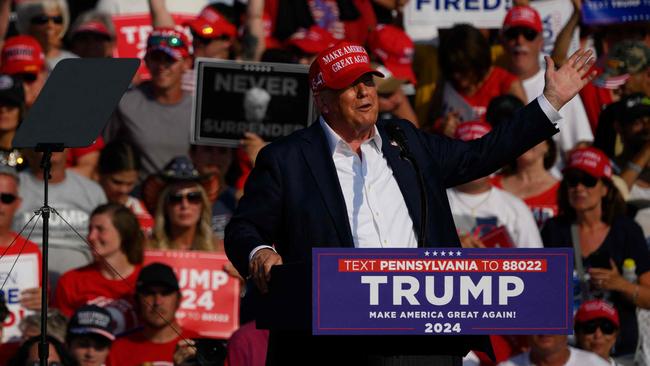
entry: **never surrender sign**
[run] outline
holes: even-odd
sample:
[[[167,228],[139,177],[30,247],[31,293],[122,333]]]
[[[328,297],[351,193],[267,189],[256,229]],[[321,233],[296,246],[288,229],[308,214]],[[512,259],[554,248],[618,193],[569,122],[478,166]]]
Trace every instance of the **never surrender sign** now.
[[[197,77],[197,91],[194,99],[191,136],[193,143],[216,145],[231,147],[238,147],[245,132],[254,132],[266,141],[273,141],[309,125],[315,118],[313,103],[308,81],[308,67],[303,65],[277,64],[207,59],[199,58],[196,63]]]
[[[351,335],[522,334],[572,334],[572,291],[573,249],[501,249],[430,248],[408,249],[350,249],[314,248],[313,253],[313,333],[317,335]]]

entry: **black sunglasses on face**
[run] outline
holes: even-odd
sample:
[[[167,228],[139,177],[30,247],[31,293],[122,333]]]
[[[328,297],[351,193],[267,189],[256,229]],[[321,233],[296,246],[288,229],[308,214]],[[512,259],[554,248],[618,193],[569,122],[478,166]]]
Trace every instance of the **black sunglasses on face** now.
[[[174,204],[179,204],[186,198],[189,203],[196,204],[201,203],[202,199],[201,193],[198,191],[191,191],[193,192],[188,192],[184,194],[180,192],[169,195],[168,199],[169,203]]]
[[[9,193],[0,193],[0,202],[1,202],[5,204],[10,204],[14,202],[17,198],[17,196],[13,194]]]
[[[21,73],[13,75],[24,83],[30,84],[37,80],[37,75],[33,73]]]
[[[608,320],[604,319],[596,319],[584,323],[580,325],[582,332],[586,334],[592,334],[596,332],[596,329],[600,328],[600,329],[603,334],[610,335],[614,333],[617,329],[616,325],[612,322]]]
[[[519,27],[508,28],[504,33],[504,36],[508,39],[513,40],[517,39],[522,34],[527,41],[533,41],[537,37],[538,33],[534,30],[529,28]]]
[[[63,16],[61,15],[54,16],[50,16],[43,14],[32,17],[30,20],[31,24],[38,25],[42,25],[46,24],[51,20],[53,23],[58,24],[63,24]]]
[[[573,172],[567,173],[564,177],[569,187],[574,188],[578,186],[578,184],[582,184],[585,188],[591,188],[595,187],[599,179],[588,174],[580,172]]]

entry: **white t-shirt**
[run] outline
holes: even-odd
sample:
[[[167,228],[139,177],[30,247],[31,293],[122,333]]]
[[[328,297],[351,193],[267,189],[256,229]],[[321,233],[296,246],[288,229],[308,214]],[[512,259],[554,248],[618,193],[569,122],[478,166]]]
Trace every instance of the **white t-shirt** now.
[[[588,141],[593,141],[593,135],[585,109],[579,96],[576,96],[568,102],[559,112],[563,119],[563,122],[557,122],[560,132],[554,135],[553,138],[557,146],[559,154],[558,158],[552,172],[556,177],[562,177],[559,173],[564,165],[562,158],[564,153],[570,150],[575,146],[577,142]],[[545,69],[540,67],[540,70],[532,77],[522,81],[523,86],[530,102],[542,93],[545,85],[544,75]]]
[[[539,248],[543,247],[539,231],[532,214],[527,205],[519,198],[505,191],[492,186],[489,191],[478,194],[471,194],[463,193],[455,189],[448,189],[447,194],[458,234],[464,235],[471,233],[478,238],[499,226],[505,226],[515,245],[522,248]]]
[[[642,187],[636,184],[634,184],[631,189],[630,192],[630,196],[629,194],[628,200],[650,200],[650,188]]]
[[[96,10],[110,14],[134,14],[149,13],[149,8],[147,0],[99,0],[96,6]],[[170,13],[198,14],[207,5],[212,2],[208,0],[167,0],[165,5]]]
[[[570,354],[569,359],[564,366],[608,366],[611,364],[594,353],[570,347],[569,346]],[[530,352],[525,352],[498,364],[497,366],[535,366],[530,360]]]

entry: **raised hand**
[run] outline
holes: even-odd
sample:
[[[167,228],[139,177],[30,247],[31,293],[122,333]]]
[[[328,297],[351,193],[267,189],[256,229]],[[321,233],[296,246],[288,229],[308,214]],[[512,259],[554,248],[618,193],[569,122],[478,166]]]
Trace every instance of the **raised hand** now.
[[[546,62],[545,85],[543,93],[546,98],[557,111],[571,100],[581,89],[595,77],[596,71],[589,71],[595,61],[591,50],[580,49],[570,56],[568,60],[556,71],[554,61],[548,56],[545,56]]]

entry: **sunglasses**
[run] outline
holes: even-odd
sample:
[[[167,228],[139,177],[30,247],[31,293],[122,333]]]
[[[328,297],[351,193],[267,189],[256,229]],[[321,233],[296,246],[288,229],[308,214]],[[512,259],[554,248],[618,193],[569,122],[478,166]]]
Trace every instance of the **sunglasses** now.
[[[168,198],[168,202],[172,204],[180,204],[185,198],[190,203],[194,204],[198,204],[202,202],[202,197],[201,192],[197,191],[190,191],[192,192],[183,193],[179,192],[172,194],[170,194]]]
[[[59,25],[64,23],[63,22],[64,20],[62,15],[52,16],[50,16],[43,14],[32,17],[30,20],[31,24],[36,25],[42,25],[47,24],[50,20],[54,23]]]
[[[33,73],[21,73],[13,75],[24,83],[30,84],[37,80],[37,74]]]
[[[595,187],[599,180],[599,179],[588,174],[580,172],[573,172],[565,174],[564,178],[567,183],[568,187],[574,188],[578,186],[578,184],[582,184],[585,188],[591,188]]]
[[[141,296],[150,296],[157,295],[168,296],[176,292],[175,290],[167,288],[157,288],[159,289],[151,288],[145,288],[140,291]]]
[[[538,32],[529,28],[519,27],[514,27],[506,30],[504,33],[505,38],[510,39],[508,40],[513,40],[517,39],[522,34],[527,41],[532,41],[538,36]]]
[[[586,334],[591,334],[595,333],[597,328],[599,328],[603,334],[610,335],[614,333],[617,329],[617,326],[612,322],[608,320],[602,319],[595,319],[597,320],[592,320],[581,324],[580,327],[581,331]]]
[[[147,47],[162,46],[166,46],[174,48],[178,48],[186,46],[181,38],[174,36],[162,36],[156,35],[154,36],[150,36],[147,41]]]
[[[11,204],[16,201],[17,197],[16,195],[9,193],[0,193],[0,202],[2,202],[4,204]]]

